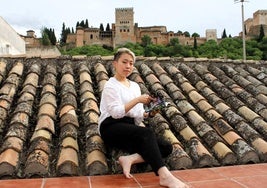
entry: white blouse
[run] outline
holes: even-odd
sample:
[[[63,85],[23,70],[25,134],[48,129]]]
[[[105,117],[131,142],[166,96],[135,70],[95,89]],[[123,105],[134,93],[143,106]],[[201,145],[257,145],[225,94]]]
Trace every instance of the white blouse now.
[[[136,126],[137,125],[138,125],[142,122],[144,118],[143,115],[144,111],[145,111],[142,103],[137,104],[131,109],[126,113],[125,110],[125,104],[132,100],[133,99],[141,95],[141,91],[139,85],[135,82],[129,80],[130,86],[128,87],[119,82],[116,78],[112,77],[105,83],[102,93],[100,105],[100,112],[101,112],[98,123],[100,125],[106,118],[110,116],[114,118],[115,119],[123,118],[125,116],[134,118]]]

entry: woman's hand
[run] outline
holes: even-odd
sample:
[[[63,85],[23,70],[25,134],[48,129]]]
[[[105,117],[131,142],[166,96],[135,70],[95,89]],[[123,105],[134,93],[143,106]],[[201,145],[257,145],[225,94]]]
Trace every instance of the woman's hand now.
[[[154,101],[154,98],[147,94],[144,94],[140,96],[139,95],[138,100],[139,102],[145,104],[149,104],[153,99]]]

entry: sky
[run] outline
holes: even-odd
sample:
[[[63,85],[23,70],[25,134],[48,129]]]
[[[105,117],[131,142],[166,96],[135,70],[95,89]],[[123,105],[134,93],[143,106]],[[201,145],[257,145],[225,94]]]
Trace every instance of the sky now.
[[[115,23],[115,8],[133,8],[134,12],[134,21],[139,27],[156,26],[166,26],[167,30],[175,32],[181,31],[183,32],[187,31],[191,34],[197,32],[201,37],[205,37],[205,33],[207,29],[217,29],[217,37],[221,38],[224,28],[227,35],[236,36],[242,31],[242,11],[240,0],[237,4],[234,0],[37,0],[0,0],[0,16],[17,32],[22,35],[26,35],[26,31],[30,30],[34,30],[37,37],[41,36],[40,30],[45,27],[54,29],[56,37],[59,40],[63,24],[67,27],[75,29],[77,23],[87,19],[90,27],[99,27],[101,23],[105,27],[109,24]],[[259,10],[267,10],[267,3],[262,3],[266,0],[248,0],[243,3],[244,11],[244,19],[253,18],[253,13]]]

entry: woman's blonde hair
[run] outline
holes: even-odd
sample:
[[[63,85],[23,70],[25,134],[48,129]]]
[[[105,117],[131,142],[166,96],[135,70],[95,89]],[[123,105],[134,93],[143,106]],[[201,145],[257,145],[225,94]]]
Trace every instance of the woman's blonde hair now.
[[[117,61],[118,61],[118,60],[122,54],[126,53],[127,54],[131,55],[133,59],[134,63],[136,58],[135,55],[130,49],[126,48],[119,48],[115,54],[114,55],[114,59],[112,60]]]

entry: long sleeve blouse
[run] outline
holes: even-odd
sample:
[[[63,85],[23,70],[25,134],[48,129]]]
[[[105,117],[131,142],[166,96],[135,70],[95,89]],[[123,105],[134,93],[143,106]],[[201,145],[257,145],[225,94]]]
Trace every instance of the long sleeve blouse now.
[[[129,117],[134,118],[136,126],[137,125],[139,125],[143,120],[144,119],[143,114],[145,111],[142,103],[137,104],[131,109],[126,113],[125,110],[125,104],[132,100],[133,99],[141,95],[141,91],[139,85],[135,82],[129,80],[130,84],[129,88],[119,82],[116,78],[112,77],[106,82],[106,83],[103,89],[101,98],[100,107],[100,111],[101,113],[99,119],[99,126],[106,118],[111,116],[112,118],[117,119],[122,118],[125,116]]]

